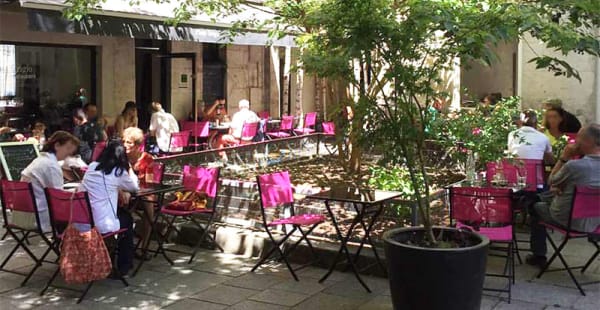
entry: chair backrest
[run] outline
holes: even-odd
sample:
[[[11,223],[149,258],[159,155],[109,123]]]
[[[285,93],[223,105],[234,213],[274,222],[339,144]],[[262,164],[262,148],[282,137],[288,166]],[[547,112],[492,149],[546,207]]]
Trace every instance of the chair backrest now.
[[[282,117],[280,125],[279,130],[284,131],[289,131],[293,129],[293,126],[294,118],[295,117],[286,115]]]
[[[170,140],[169,149],[170,153],[173,149],[176,149],[186,147],[189,145],[189,138],[191,134],[191,131],[187,130],[184,131],[171,133]]]
[[[304,128],[308,128],[314,126],[316,123],[316,119],[317,113],[315,112],[310,112],[305,115],[304,125]]]
[[[151,183],[157,184],[161,184],[164,176],[165,164],[161,162],[159,162],[153,161],[148,167],[147,169],[146,176],[148,176],[150,171],[152,175]],[[147,182],[150,180],[144,180]]]
[[[188,121],[183,121],[182,124],[182,131],[190,131],[192,137],[196,137],[205,138],[209,136],[210,129],[209,128],[209,122],[205,121],[198,122]]]
[[[565,133],[565,135],[566,135],[568,139],[568,143],[570,144],[574,144],[576,141],[577,133]]]
[[[595,218],[600,217],[600,187],[582,186],[576,186],[573,198],[571,214],[571,219]]]
[[[257,180],[260,196],[262,208],[271,208],[293,203],[293,193],[289,173],[288,171],[281,171],[257,176]]]
[[[543,188],[545,183],[544,176],[544,168],[542,160],[524,159],[506,159],[502,161],[502,169],[507,182],[516,184],[518,180],[517,178],[521,171],[525,171],[526,175],[526,181],[527,185],[524,190],[534,192],[539,188]],[[494,162],[490,162],[486,164],[486,175],[488,183],[492,181],[497,169],[497,164]]]
[[[95,144],[93,152],[92,151],[91,161],[94,161],[98,159],[98,158],[102,152],[106,147],[106,141],[100,141]]]
[[[217,196],[219,184],[219,180],[220,168],[211,168],[197,167],[186,165],[183,168],[183,187],[187,190],[196,191],[200,191],[206,193],[209,197],[214,198]]]
[[[259,123],[260,122],[253,122],[249,123],[244,123],[242,129],[241,140],[246,141],[251,141],[256,135],[258,131]]]
[[[462,222],[468,222],[480,224],[485,223],[499,223],[508,224],[512,223],[513,216],[511,194],[511,189],[503,188],[471,187],[452,187],[450,190],[450,210],[451,220]]]
[[[335,135],[335,124],[332,122],[323,122],[322,124],[323,132],[324,134],[329,135]]]
[[[31,183],[20,181],[13,181],[2,179],[1,181],[0,196],[0,202],[2,206],[2,213],[5,224],[11,223],[7,214],[7,210],[19,211],[29,213],[34,213],[36,219],[37,227],[40,227],[39,215],[37,211],[36,202]]]
[[[94,223],[90,204],[89,202],[88,193],[84,191],[80,192],[72,192],[59,189],[46,188],[45,192],[47,200],[51,223],[54,231],[58,231],[55,228],[68,223],[71,216],[71,207],[72,209],[72,216],[71,223],[84,224],[89,224],[94,228]]]
[[[262,111],[258,113],[259,118],[262,119],[268,119],[270,116],[270,112],[267,110],[263,111]]]

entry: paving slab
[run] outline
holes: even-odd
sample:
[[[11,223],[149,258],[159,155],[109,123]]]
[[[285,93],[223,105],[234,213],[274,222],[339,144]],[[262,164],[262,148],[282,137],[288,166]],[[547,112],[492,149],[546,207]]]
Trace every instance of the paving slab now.
[[[547,307],[545,306],[547,305],[537,303],[533,303],[516,300],[511,300],[510,304],[504,301],[497,303],[493,310],[541,310]]]
[[[162,279],[156,281],[143,284],[138,286],[133,289],[134,292],[141,293],[164,298],[171,300],[179,300],[193,295],[201,291],[224,282],[230,279],[229,277],[196,271],[192,271],[188,273],[172,274]]]
[[[319,283],[314,279],[301,279],[300,281],[296,281],[292,279],[275,284],[271,287],[280,290],[311,295],[315,294],[322,291],[330,285],[335,282],[326,282],[323,284]]]
[[[372,299],[366,302],[358,307],[358,310],[393,310],[393,308],[392,301],[390,296],[379,295]]]
[[[533,282],[517,282],[513,287],[513,292],[512,296],[513,300],[525,301],[526,302],[542,304],[559,307],[570,307],[581,297],[578,291],[574,289],[569,289],[541,283]]]
[[[285,278],[276,275],[266,274],[262,274],[248,273],[241,276],[230,280],[225,283],[226,285],[257,290],[264,290],[273,286],[277,284],[285,281]]]
[[[237,310],[276,310],[289,309],[288,307],[284,307],[280,305],[275,305],[264,303],[248,300],[241,302],[232,306],[226,309]]]
[[[231,306],[247,299],[252,296],[261,293],[257,290],[248,289],[240,287],[236,287],[224,285],[218,285],[205,290],[192,296],[193,299],[197,299],[199,300]]]
[[[269,289],[257,294],[252,296],[248,299],[250,300],[272,304],[291,307],[296,305],[306,299],[310,297],[310,295],[275,289]]]
[[[304,301],[291,309],[304,310],[328,309],[349,310],[357,309],[360,305],[356,299],[351,299],[346,297],[333,295],[322,293],[317,293]],[[365,302],[367,300],[362,300]]]
[[[198,300],[187,298],[189,299],[184,299],[176,302],[162,309],[175,310],[187,310],[191,309],[212,310],[221,310],[226,308],[226,305],[217,304],[209,302]]]

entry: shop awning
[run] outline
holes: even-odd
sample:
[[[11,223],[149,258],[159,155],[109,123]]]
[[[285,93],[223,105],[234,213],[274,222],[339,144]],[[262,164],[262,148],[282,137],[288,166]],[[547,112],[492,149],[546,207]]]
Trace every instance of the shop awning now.
[[[270,44],[277,46],[295,46],[293,36],[286,36],[281,39],[273,40],[269,38],[266,32],[254,31],[247,31],[232,38],[228,38],[225,34],[232,26],[235,21],[251,19],[261,21],[268,20],[274,16],[267,11],[251,6],[246,7],[241,13],[214,20],[208,15],[196,15],[190,21],[175,27],[165,24],[164,20],[172,16],[173,8],[177,1],[170,3],[143,2],[143,6],[130,6],[129,1],[113,0],[107,0],[100,9],[92,11],[90,15],[81,21],[71,21],[63,18],[61,12],[65,7],[64,0],[20,0],[21,6],[28,10],[29,29],[33,31],[58,32],[92,35],[113,36],[121,36],[135,38],[216,43],[230,43],[244,45],[257,45],[264,46]]]

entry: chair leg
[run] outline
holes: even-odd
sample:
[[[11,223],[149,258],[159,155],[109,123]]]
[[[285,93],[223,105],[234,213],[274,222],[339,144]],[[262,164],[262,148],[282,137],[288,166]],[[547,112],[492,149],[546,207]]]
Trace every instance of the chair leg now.
[[[7,230],[2,236],[0,239],[0,240],[4,241],[2,240],[5,240],[9,233],[8,232]]]
[[[294,227],[290,232],[286,234],[280,242],[276,242],[270,231],[267,229],[265,229],[270,239],[274,245],[272,249],[262,258],[255,265],[250,271],[253,272],[261,265],[276,251],[278,251],[281,257],[285,263],[288,269],[296,281],[300,281],[299,280],[281,248],[280,248],[295,231],[297,227]]]
[[[60,271],[60,267],[59,269],[58,267],[52,276],[48,281],[46,285],[40,293],[40,296],[43,296],[47,290],[51,285],[55,278],[56,278]]]
[[[93,281],[91,282],[90,283],[86,285],[86,287],[81,295],[77,301],[77,304],[81,303],[81,302],[90,289],[94,282]]]
[[[596,251],[595,252],[586,263],[582,269],[581,268],[581,273],[584,273],[591,264],[600,253],[600,247],[597,243],[593,242],[590,242],[596,247]]]
[[[554,253],[544,266],[540,271],[536,277],[540,278],[542,275],[549,267],[556,258],[558,254],[566,244],[569,239],[570,238],[566,237],[558,248],[553,240],[549,235],[548,239],[551,245],[554,250]]]

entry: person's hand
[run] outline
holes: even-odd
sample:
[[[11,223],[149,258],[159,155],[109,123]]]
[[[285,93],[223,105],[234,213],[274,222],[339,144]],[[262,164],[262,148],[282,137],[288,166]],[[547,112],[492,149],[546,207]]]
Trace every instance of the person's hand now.
[[[22,142],[26,140],[26,138],[23,134],[17,133],[19,134],[15,134],[13,138],[14,141]]]
[[[582,155],[580,150],[577,144],[568,144],[564,149],[561,156],[561,159],[566,160],[568,160],[574,157],[575,156]]]

